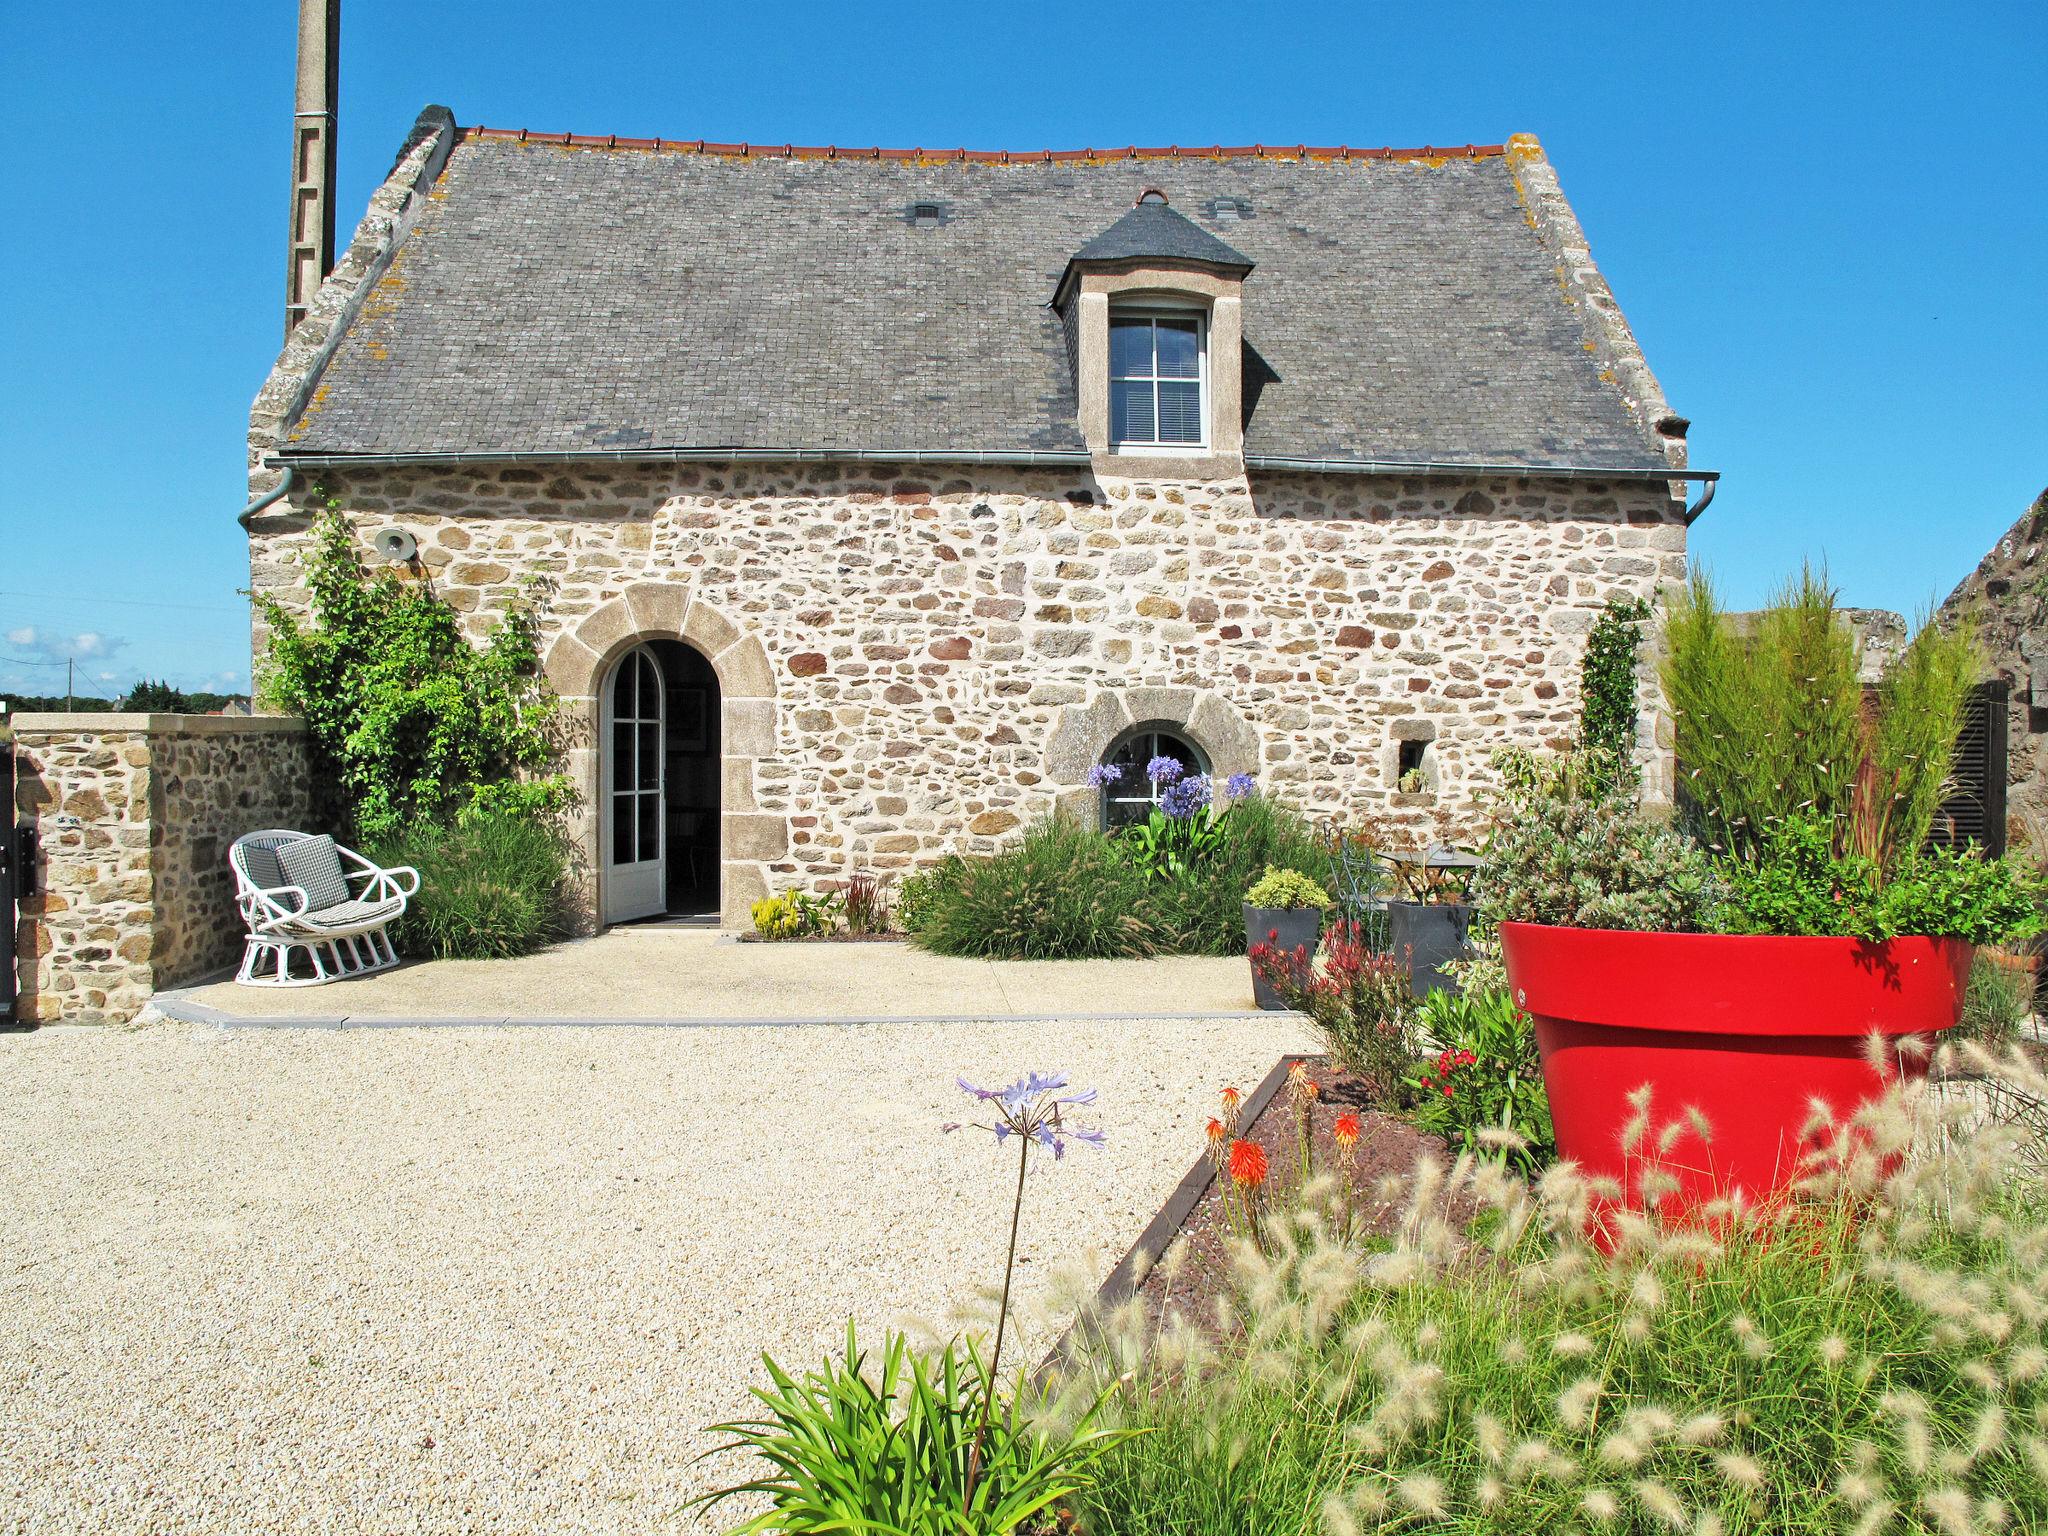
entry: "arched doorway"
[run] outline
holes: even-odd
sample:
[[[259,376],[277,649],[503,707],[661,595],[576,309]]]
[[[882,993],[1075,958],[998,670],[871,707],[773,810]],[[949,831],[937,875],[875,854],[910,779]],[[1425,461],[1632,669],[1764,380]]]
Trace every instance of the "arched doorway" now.
[[[716,920],[719,911],[720,763],[720,689],[715,671],[701,653],[675,640],[653,640],[634,646],[616,661],[602,691],[601,754],[603,922],[612,923],[660,917]]]

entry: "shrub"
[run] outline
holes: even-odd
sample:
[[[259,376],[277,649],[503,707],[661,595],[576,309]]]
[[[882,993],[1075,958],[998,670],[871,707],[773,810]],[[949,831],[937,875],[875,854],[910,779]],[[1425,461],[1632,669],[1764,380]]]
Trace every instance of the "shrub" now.
[[[1411,1028],[1413,1006],[1406,966],[1393,957],[1370,952],[1358,924],[1340,920],[1324,937],[1320,967],[1305,945],[1287,951],[1267,940],[1252,945],[1250,962],[1289,1007],[1309,1017],[1334,1065],[1361,1078],[1379,1102],[1393,1105],[1403,1099],[1404,1075],[1415,1057]]]
[[[955,888],[967,865],[962,856],[949,854],[933,865],[917,871],[905,878],[899,889],[897,901],[897,918],[906,934],[914,935],[921,932],[930,915]]]
[[[1547,766],[1512,748],[1496,755],[1503,782],[1474,890],[1475,903],[1489,924],[1512,921],[1632,931],[1690,931],[1703,927],[1721,895],[1719,876],[1705,852],[1677,831],[1647,819],[1602,756],[1579,751]]]
[[[1834,853],[1829,825],[1814,818],[1794,818],[1775,824],[1759,841],[1754,860],[1726,863],[1727,899],[1714,918],[1720,931],[1743,934],[1840,935],[1878,941],[1902,935],[1951,937],[1978,944],[2028,937],[2040,929],[2040,882],[2008,861],[1985,859],[1975,851],[1930,850],[1900,857],[1889,873],[1869,856]]]
[[[1720,608],[1707,576],[1699,573],[1671,607],[1663,677],[1676,718],[1681,803],[1706,840],[1738,858],[1754,857],[1768,831],[1787,818],[1814,816],[1828,825],[1837,852],[1853,851],[1884,865],[1925,841],[1946,778],[1976,667],[1975,639],[1967,627],[1949,633],[1925,622],[1879,688],[1879,708],[1866,713],[1856,637],[1824,579],[1809,569],[1785,586],[1746,634]]]
[[[2040,1182],[2026,1175],[2008,1127],[1967,1135],[1925,1100],[1894,1099],[1861,1118],[1881,1148],[1930,1147],[1885,1176],[1868,1148],[1797,1200],[1686,1229],[1632,1221],[1609,1254],[1583,1237],[1589,1188],[1570,1168],[1551,1168],[1537,1190],[1486,1164],[1418,1174],[1388,1247],[1345,1237],[1342,1223],[1314,1208],[1273,1228],[1269,1257],[1240,1245],[1218,1335],[1185,1323],[1113,1325],[1076,1394],[1115,1379],[1120,1426],[1150,1431],[1113,1449],[1079,1510],[1090,1536],[1346,1536],[1360,1531],[1722,1533],[2013,1532],[2048,1528],[2048,1360],[2041,1273],[2048,1246]],[[1472,1201],[1484,1217],[1465,1232],[1441,1216]]]
[[[1553,1134],[1533,1023],[1504,990],[1483,992],[1441,989],[1428,994],[1420,1004],[1416,1026],[1419,1035],[1438,1047],[1438,1053],[1410,1083],[1417,1125],[1443,1137],[1454,1147],[1477,1155],[1505,1159],[1527,1170],[1547,1159]]]
[[[1063,813],[1030,825],[1018,844],[987,859],[963,861],[942,887],[930,893],[912,936],[918,944],[938,954],[988,958],[1031,959],[1143,957],[1170,948],[1172,933],[1159,914],[1153,883],[1104,836]]]
[[[541,814],[568,803],[569,780],[547,770],[557,757],[547,734],[555,700],[540,675],[536,616],[531,602],[512,606],[479,649],[464,639],[458,614],[424,585],[403,579],[389,566],[372,573],[361,565],[345,518],[331,513],[315,526],[315,551],[305,567],[314,620],[306,627],[272,598],[259,593],[252,599],[271,632],[261,691],[270,702],[305,717],[316,760],[316,779],[347,802],[330,809],[366,842],[395,837],[426,821],[451,820],[466,809]]]
[[[568,924],[562,891],[569,860],[558,831],[525,815],[488,811],[464,817],[451,826],[430,823],[375,845],[371,856],[385,865],[411,865],[420,873],[420,885],[395,933],[396,942],[405,952],[441,958],[500,958],[530,953],[565,935]]]
[[[1182,877],[1158,884],[1154,901],[1168,934],[1162,947],[1173,953],[1236,956],[1244,953],[1243,901],[1246,891],[1270,866],[1302,873],[1326,892],[1333,884],[1330,853],[1305,818],[1286,804],[1262,795],[1236,800],[1218,822],[1218,837],[1204,860]]]
[[[1246,893],[1244,902],[1257,909],[1327,909],[1331,904],[1330,897],[1320,886],[1300,871],[1268,865],[1263,875]]]
[[[842,895],[843,908],[848,932],[855,935],[883,934],[889,931],[890,910],[887,890],[876,876],[858,871],[850,877]]]
[[[758,936],[772,941],[821,936],[835,931],[841,898],[836,894],[821,897],[798,891],[793,891],[752,903],[750,915]]]

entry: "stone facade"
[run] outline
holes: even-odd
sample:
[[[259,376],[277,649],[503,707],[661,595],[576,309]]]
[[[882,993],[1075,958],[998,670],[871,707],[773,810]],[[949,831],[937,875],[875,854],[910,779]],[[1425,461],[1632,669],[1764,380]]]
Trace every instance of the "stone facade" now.
[[[305,827],[309,817],[310,760],[301,723],[286,719],[104,714],[19,716],[14,723],[18,810],[35,828],[40,852],[36,892],[22,904],[19,935],[22,1019],[38,1021],[120,1021],[131,1017],[157,988],[187,983],[236,961],[243,938],[226,854],[236,836],[267,827]]]
[[[1976,624],[1991,676],[2007,683],[2007,836],[2010,847],[2030,849],[2036,858],[2048,856],[2048,490],[2043,491],[1943,604],[1940,615],[1944,622],[1967,618]]]
[[[1468,819],[1498,745],[1561,745],[1576,732],[1581,655],[1594,617],[1610,597],[1649,596],[1685,576],[1685,511],[1664,481],[1270,473],[1200,483],[1116,478],[1084,469],[690,462],[566,467],[524,464],[302,470],[297,488],[252,523],[252,586],[296,606],[313,510],[333,500],[362,537],[394,525],[417,536],[417,570],[482,632],[533,576],[550,584],[542,634],[550,680],[569,705],[568,764],[585,794],[579,836],[597,864],[597,698],[614,662],[641,640],[679,638],[711,659],[724,694],[723,913],[731,924],[765,891],[831,885],[858,868],[896,873],[950,851],[984,852],[1060,802],[1093,813],[1083,775],[1126,727],[1156,721],[1184,730],[1220,772],[1255,771],[1266,788],[1320,817],[1374,817],[1427,836],[1437,818]],[[1669,795],[1669,733],[1647,688],[1642,736],[1651,794]],[[1400,742],[1422,741],[1427,793],[1397,793]]]

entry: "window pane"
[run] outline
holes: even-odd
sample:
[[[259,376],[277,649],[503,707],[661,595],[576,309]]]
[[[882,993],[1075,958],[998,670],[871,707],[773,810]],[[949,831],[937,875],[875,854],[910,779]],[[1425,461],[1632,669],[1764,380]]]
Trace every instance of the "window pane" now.
[[[1112,381],[1110,432],[1113,442],[1156,442],[1155,432],[1153,385],[1145,381]]]
[[[1158,376],[1193,379],[1199,376],[1198,322],[1193,319],[1167,319],[1156,322]]]
[[[660,820],[658,796],[641,797],[639,824],[639,859],[643,862],[652,861],[659,857],[659,844]]]
[[[661,754],[660,725],[650,723],[639,726],[639,744],[637,787],[649,791],[658,790],[661,778]]]
[[[631,789],[635,782],[634,762],[632,750],[633,728],[629,721],[614,720],[612,737],[612,787],[617,790]]]
[[[1150,320],[1112,319],[1110,338],[1111,376],[1149,376],[1152,370],[1152,326]]]
[[[630,718],[637,712],[637,687],[638,657],[628,657],[618,669],[616,677],[613,705],[615,717],[623,719]]]
[[[612,858],[613,864],[628,864],[632,862],[635,843],[635,812],[638,798],[628,792],[613,796]]]
[[[1159,442],[1197,444],[1203,439],[1199,383],[1193,382],[1161,382],[1158,386]]]

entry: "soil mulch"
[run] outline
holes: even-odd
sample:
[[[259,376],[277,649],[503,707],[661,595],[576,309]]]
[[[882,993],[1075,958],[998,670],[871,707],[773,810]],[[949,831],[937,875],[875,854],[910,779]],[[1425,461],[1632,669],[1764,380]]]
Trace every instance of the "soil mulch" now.
[[[1446,1159],[1446,1143],[1394,1115],[1372,1108],[1370,1095],[1357,1079],[1334,1071],[1325,1061],[1309,1058],[1305,1064],[1319,1091],[1309,1114],[1312,1173],[1348,1179],[1365,1231],[1386,1233],[1396,1226],[1406,1199],[1405,1190],[1388,1203],[1378,1187],[1390,1177],[1405,1178],[1426,1155]],[[1229,1291],[1231,1234],[1218,1181],[1213,1180],[1178,1228],[1177,1236],[1187,1244],[1186,1259],[1171,1280],[1156,1263],[1136,1290],[1156,1322],[1170,1305],[1198,1325],[1214,1326],[1214,1298]],[[1283,1083],[1250,1123],[1240,1122],[1238,1136],[1258,1143],[1267,1154],[1269,1174],[1262,1192],[1264,1205],[1284,1204],[1301,1181],[1300,1149],[1288,1091]],[[1360,1115],[1360,1136],[1347,1162],[1332,1132],[1336,1119],[1349,1111]]]

